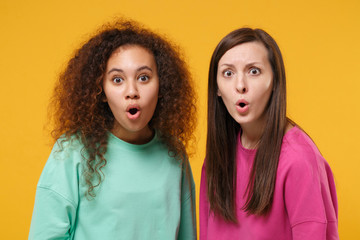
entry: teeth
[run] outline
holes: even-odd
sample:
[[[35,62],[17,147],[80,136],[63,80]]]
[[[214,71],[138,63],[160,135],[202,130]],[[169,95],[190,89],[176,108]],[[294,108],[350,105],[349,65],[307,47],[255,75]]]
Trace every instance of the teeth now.
[[[130,114],[133,115],[137,113],[138,109],[134,108],[131,108],[129,111]]]

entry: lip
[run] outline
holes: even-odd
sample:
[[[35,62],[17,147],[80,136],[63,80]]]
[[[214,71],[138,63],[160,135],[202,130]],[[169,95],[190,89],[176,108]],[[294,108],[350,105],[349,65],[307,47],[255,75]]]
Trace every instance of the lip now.
[[[126,113],[127,117],[131,120],[135,120],[139,118],[141,113],[140,106],[137,104],[131,104],[129,105],[128,105],[126,109]],[[137,112],[135,114],[131,114],[130,111],[132,109],[137,109]]]
[[[245,100],[243,99],[241,99],[237,101],[236,104],[236,110],[241,114],[242,114],[246,113],[249,109],[249,103]],[[241,107],[240,105],[245,105]]]

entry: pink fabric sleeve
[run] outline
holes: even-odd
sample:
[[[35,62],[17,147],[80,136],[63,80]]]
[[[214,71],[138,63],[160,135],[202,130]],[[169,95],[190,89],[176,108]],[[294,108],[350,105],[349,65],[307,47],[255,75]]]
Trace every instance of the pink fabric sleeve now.
[[[316,240],[319,239],[334,240],[338,240],[339,238],[337,230],[337,222],[335,221],[330,221],[326,223],[312,222],[305,222],[295,225],[292,229],[293,236],[293,240],[300,240],[307,239],[312,240],[312,239]]]
[[[293,240],[302,240],[306,239],[311,240],[318,240],[322,239],[326,240],[326,223],[322,223],[310,221],[308,222],[304,222],[296,225],[292,227]]]
[[[207,230],[208,222],[209,210],[209,206],[207,197],[207,193],[206,174],[205,165],[204,163],[202,170],[200,187],[200,191],[199,210],[200,232],[200,239],[207,239]]]
[[[337,222],[337,216],[328,213],[337,213],[337,204],[334,199],[325,196],[332,196],[331,192],[335,192],[335,189],[331,189],[334,185],[330,182],[333,181],[332,175],[328,176],[329,172],[324,169],[327,163],[323,160],[322,156],[309,149],[309,151],[305,151],[301,153],[293,154],[293,156],[287,156],[287,159],[291,159],[287,174],[284,189],[285,204],[292,230],[294,240],[307,239],[321,240],[338,239],[338,236],[327,238],[327,232],[337,232],[337,223],[335,230],[331,224]],[[329,227],[333,229],[328,230]]]

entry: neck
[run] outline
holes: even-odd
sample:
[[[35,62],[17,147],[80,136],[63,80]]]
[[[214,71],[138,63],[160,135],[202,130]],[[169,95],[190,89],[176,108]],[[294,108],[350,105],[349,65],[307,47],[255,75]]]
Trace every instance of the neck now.
[[[245,130],[242,127],[241,142],[243,147],[247,149],[257,149],[260,141],[261,135],[263,133],[255,133],[249,132]]]
[[[263,123],[251,124],[253,123],[245,124],[241,124],[242,133],[241,136],[241,142],[243,147],[249,149],[257,149],[262,135],[264,130],[265,122],[261,122]]]
[[[139,144],[137,145],[148,143],[153,137],[155,133],[155,131],[151,129],[147,126],[143,129],[139,131],[135,131],[133,132],[127,131],[122,128],[118,128],[115,126],[111,132],[117,137],[122,140],[129,143],[134,144]]]

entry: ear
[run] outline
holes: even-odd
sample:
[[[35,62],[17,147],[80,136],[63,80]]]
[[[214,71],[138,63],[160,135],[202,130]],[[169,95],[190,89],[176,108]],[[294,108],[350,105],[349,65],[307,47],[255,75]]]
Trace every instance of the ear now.
[[[221,93],[219,89],[217,89],[217,94],[220,98],[221,97]]]

